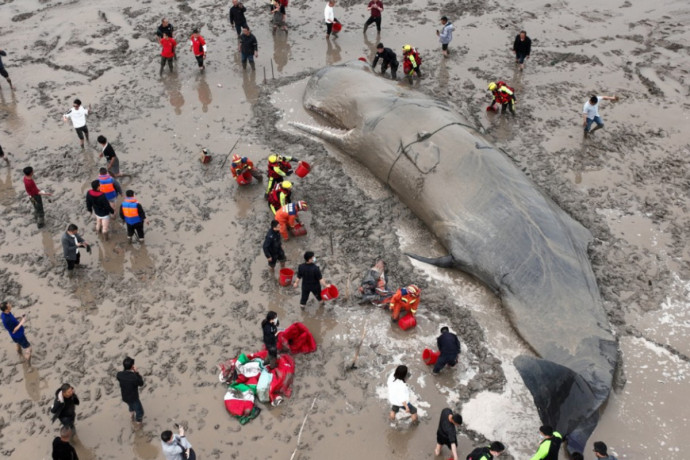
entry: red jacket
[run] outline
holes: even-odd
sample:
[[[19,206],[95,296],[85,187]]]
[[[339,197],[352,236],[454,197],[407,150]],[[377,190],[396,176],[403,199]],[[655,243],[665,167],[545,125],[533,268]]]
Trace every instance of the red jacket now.
[[[195,56],[200,56],[204,54],[204,50],[203,48],[206,44],[205,40],[204,39],[201,35],[197,34],[196,37],[193,36],[189,38],[192,44],[192,50]]]
[[[29,196],[35,196],[40,194],[40,191],[33,180],[33,179],[29,178],[25,176],[23,180],[24,180],[24,183],[26,191]]]
[[[167,37],[169,38],[162,38],[160,42],[162,49],[161,56],[167,58],[173,58],[175,54],[175,48],[177,45],[176,39]]]

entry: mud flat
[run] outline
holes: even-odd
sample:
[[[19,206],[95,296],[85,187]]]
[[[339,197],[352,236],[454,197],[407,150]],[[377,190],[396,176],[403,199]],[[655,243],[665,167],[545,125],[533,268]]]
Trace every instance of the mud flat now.
[[[444,3],[412,1],[386,6],[381,37],[361,34],[366,6],[348,1],[335,7],[346,31],[328,45],[323,38],[322,4],[292,0],[288,9],[290,33],[272,35],[264,3],[247,1],[249,22],[260,44],[256,75],[242,73],[225,1],[96,1],[14,0],[0,4],[0,48],[9,51],[4,62],[18,90],[14,92],[0,79],[0,142],[13,164],[0,164],[0,199],[4,220],[0,230],[0,295],[31,315],[26,331],[35,351],[34,368],[23,367],[6,335],[1,346],[0,451],[10,459],[49,458],[51,441],[57,431],[47,413],[55,390],[64,380],[74,385],[81,399],[76,446],[82,459],[161,458],[159,433],[175,420],[187,422],[193,447],[205,458],[289,458],[296,449],[299,428],[315,399],[295,458],[431,458],[438,413],[445,406],[462,407],[466,423],[460,441],[463,454],[487,439],[502,439],[513,458],[524,458],[536,448],[538,416],[510,361],[525,348],[501,313],[499,300],[469,277],[413,263],[402,253],[409,248],[443,253],[413,215],[366,171],[337,152],[293,133],[286,122],[301,117],[300,86],[316,68],[372,54],[378,40],[396,50],[409,41],[422,50],[427,77],[418,88],[447,102],[482,128],[549,196],[596,235],[590,253],[612,326],[619,339],[622,363],[610,401],[591,440],[604,439],[621,458],[681,458],[688,449],[688,337],[690,297],[690,188],[688,120],[689,8],[683,1],[488,2]],[[326,278],[341,287],[342,297],[321,310],[313,303],[300,312],[297,292],[283,288],[267,273],[260,245],[270,219],[259,185],[238,190],[221,162],[238,137],[237,151],[262,164],[271,152],[288,153],[313,164],[313,173],[296,183],[296,196],[309,202],[308,236],[286,243],[290,266],[297,266],[306,247],[315,251]],[[277,311],[284,325],[301,320],[313,331],[320,348],[314,355],[299,356],[293,398],[243,427],[227,416],[214,365],[237,352],[261,347],[259,322],[269,308]],[[92,139],[102,132],[116,148],[123,171],[134,175],[122,185],[135,190],[151,219],[145,245],[127,245],[124,228],[116,223],[110,242],[96,236],[82,198],[102,162],[95,147],[80,151],[75,134],[60,118],[76,96],[93,109],[88,121]],[[345,299],[375,256],[386,257],[394,287],[415,280],[424,291],[418,329],[408,334],[392,327],[385,312]],[[420,426],[389,428],[384,388],[387,374],[400,362],[412,366],[411,386],[423,417]],[[135,357],[147,383],[141,398],[147,413],[143,430],[133,431],[114,376],[125,353]],[[441,324],[450,324],[464,342],[460,367],[435,379],[420,360],[421,349],[432,344]],[[95,251],[83,257],[86,267],[72,280],[66,280],[59,237],[69,222],[78,224]],[[158,50],[151,33],[163,15],[176,26],[181,44],[176,74],[158,77]],[[487,82],[503,78],[518,90],[518,118],[486,116]],[[47,207],[47,227],[37,230],[22,185],[21,169],[31,163],[39,186],[55,194]],[[606,128],[583,141],[579,121],[581,107],[590,94],[619,94],[621,102],[601,105]],[[183,39],[198,24],[209,43],[207,72],[200,76]],[[524,72],[515,70],[509,45],[522,27],[534,39],[533,52]],[[442,59],[434,32],[443,13],[457,26],[449,59]],[[364,342],[356,371],[345,371],[365,327]],[[202,146],[215,155],[209,166],[196,161]]]

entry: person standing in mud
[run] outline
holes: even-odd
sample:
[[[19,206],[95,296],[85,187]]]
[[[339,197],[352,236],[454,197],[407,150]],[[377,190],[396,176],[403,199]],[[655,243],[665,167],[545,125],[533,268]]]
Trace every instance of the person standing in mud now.
[[[206,58],[207,47],[204,39],[199,32],[199,28],[194,28],[192,34],[190,37],[190,49],[193,53],[197,62],[200,71],[202,71],[206,68],[204,62]]]
[[[330,286],[323,278],[319,267],[315,264],[316,260],[315,254],[311,251],[307,251],[304,255],[305,263],[299,265],[296,277],[292,287],[298,287],[301,279],[302,285],[300,304],[300,308],[305,309],[306,305],[310,293],[314,294],[315,298],[319,301],[319,306],[323,308],[324,302],[321,295],[322,287],[327,288]]]
[[[378,43],[377,48],[377,52],[375,56],[372,64],[372,68],[375,69],[379,59],[382,59],[381,70],[381,74],[384,74],[389,66],[391,70],[391,76],[392,80],[397,80],[397,72],[399,65],[396,53],[392,49],[384,47],[383,43]]]
[[[26,314],[21,315],[18,321],[11,312],[13,307],[11,303],[7,301],[3,301],[0,305],[2,323],[7,330],[16,345],[17,352],[23,355],[24,358],[29,365],[31,364],[31,346],[25,335],[24,326],[27,319]]]
[[[62,423],[63,427],[71,429],[73,433],[75,431],[76,411],[76,406],[80,404],[80,402],[73,388],[69,383],[64,383],[55,393],[55,398],[50,411],[53,415],[53,421],[58,420]]]
[[[280,225],[278,221],[274,219],[271,221],[270,228],[265,237],[262,249],[268,261],[268,264],[272,272],[273,272],[277,262],[280,262],[280,267],[284,269],[286,258],[282,245],[282,239],[279,231]]]
[[[5,157],[5,154],[2,148],[2,146],[0,146],[0,159],[4,160],[6,162],[7,166],[11,166],[10,165],[9,159]]]
[[[84,137],[88,143],[89,141],[89,134],[86,122],[86,116],[90,113],[90,108],[84,108],[81,103],[80,99],[75,99],[73,103],[73,107],[66,113],[62,116],[64,121],[71,119],[74,128],[79,138],[82,150],[84,148]]]
[[[526,35],[526,31],[522,30],[516,37],[513,46],[513,50],[515,54],[516,63],[521,71],[524,70],[524,61],[530,57],[531,49],[531,39]]]
[[[160,67],[159,76],[162,76],[166,64],[166,62],[168,66],[171,74],[173,71],[173,61],[175,57],[175,52],[177,44],[176,40],[166,33],[164,33],[160,41],[161,49],[161,62]]]
[[[582,114],[584,133],[585,137],[604,127],[603,121],[599,115],[599,103],[603,100],[616,101],[618,100],[617,96],[600,96],[592,95],[588,101],[584,105]],[[592,123],[596,123],[596,127],[590,130]]]
[[[110,176],[106,168],[99,168],[99,174],[98,179],[100,186],[99,188],[101,192],[105,193],[106,197],[111,204],[114,204],[117,198],[117,196],[122,195],[122,190],[119,182]]]
[[[63,254],[67,262],[68,277],[72,275],[74,268],[81,268],[80,263],[80,257],[79,248],[82,247],[86,248],[87,252],[90,252],[91,248],[78,232],[78,227],[74,224],[70,224],[61,239],[63,250]]]
[[[109,230],[110,217],[115,212],[105,194],[99,190],[100,183],[97,179],[91,182],[92,190],[88,191],[85,198],[87,211],[94,214],[96,221],[96,233],[100,233],[101,229],[107,241],[109,237],[108,229]]]
[[[277,313],[273,311],[269,311],[266,317],[261,324],[263,335],[263,341],[267,351],[268,351],[268,362],[275,363],[277,359],[277,338],[279,322]]]
[[[444,16],[441,19],[442,28],[440,31],[436,31],[437,35],[442,46],[442,53],[444,57],[448,57],[448,46],[452,39],[452,32],[454,31],[454,27],[452,23],[448,21],[448,17]]]
[[[329,0],[325,7],[324,11],[324,15],[326,27],[326,39],[330,38],[333,28],[333,24],[338,21],[334,16],[334,10],[335,0]],[[334,37],[337,38],[337,33],[333,33]]]
[[[143,422],[144,410],[139,398],[139,387],[144,386],[144,381],[134,364],[134,359],[130,357],[126,357],[123,361],[123,371],[118,372],[116,376],[120,386],[122,399],[128,406],[132,420],[139,425]]]
[[[72,435],[72,430],[66,426],[60,428],[60,436],[54,438],[52,445],[52,460],[78,460],[78,456],[74,447],[69,443]]]
[[[162,18],[161,23],[157,29],[156,34],[159,40],[163,38],[165,34],[172,39],[174,31],[174,27],[166,18]]]
[[[14,90],[14,88],[11,80],[8,73],[3,64],[2,59],[3,56],[7,56],[7,54],[4,50],[0,50],[0,75],[6,79],[10,87],[10,89]]]
[[[248,28],[247,21],[245,15],[246,10],[245,5],[237,0],[232,0],[232,6],[229,10],[229,16],[230,24],[235,27],[237,34],[239,40],[243,28]]]
[[[37,225],[39,229],[44,227],[45,224],[44,219],[45,215],[43,205],[42,196],[51,196],[51,194],[39,189],[36,185],[33,179],[34,169],[30,166],[28,166],[23,169],[24,177],[24,183],[25,189],[30,198],[30,200],[34,208],[37,218]]]
[[[144,244],[144,223],[148,223],[143,207],[138,202],[135,197],[134,191],[130,190],[126,190],[126,197],[120,207],[119,213],[121,218],[125,221],[127,229],[127,238],[130,243],[135,232],[136,232],[139,242]]]
[[[98,158],[106,157],[107,164],[106,168],[109,175],[113,177],[117,177],[121,176],[119,165],[119,160],[111,144],[109,144],[106,137],[100,134],[97,138],[97,142],[101,145],[102,151]]]
[[[457,436],[456,427],[462,425],[462,417],[459,413],[455,413],[449,408],[444,408],[441,413],[436,436],[437,436],[437,442],[434,453],[436,456],[440,456],[443,445],[447,447],[451,450],[453,460],[458,460],[457,445]]]
[[[370,13],[370,16],[367,20],[364,25],[363,33],[366,33],[367,29],[372,23],[376,23],[377,33],[379,35],[381,31],[381,27],[382,11],[385,9],[381,0],[371,0],[368,4],[367,9]]]
[[[240,37],[240,47],[241,61],[243,69],[247,69],[247,61],[249,61],[252,71],[255,71],[255,64],[254,59],[258,57],[258,43],[256,37],[253,35],[248,27],[243,27]]]
[[[388,400],[391,405],[391,409],[389,413],[389,419],[392,425],[396,422],[396,414],[402,409],[411,415],[411,420],[414,424],[418,421],[417,408],[410,403],[410,392],[406,382],[409,375],[407,366],[403,365],[399,365],[394,372],[389,377],[387,381],[388,395]]]

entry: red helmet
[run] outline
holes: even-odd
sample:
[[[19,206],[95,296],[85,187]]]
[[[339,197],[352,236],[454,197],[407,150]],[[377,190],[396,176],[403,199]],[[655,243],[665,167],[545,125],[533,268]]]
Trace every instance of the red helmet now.
[[[237,164],[241,163],[242,159],[239,154],[234,154],[232,158],[232,162],[233,164]]]
[[[408,293],[409,294],[415,297],[418,297],[420,293],[420,289],[415,285],[409,285],[406,289]]]
[[[306,202],[304,201],[299,201],[297,204],[297,208],[301,211],[306,211],[308,210],[308,206]]]

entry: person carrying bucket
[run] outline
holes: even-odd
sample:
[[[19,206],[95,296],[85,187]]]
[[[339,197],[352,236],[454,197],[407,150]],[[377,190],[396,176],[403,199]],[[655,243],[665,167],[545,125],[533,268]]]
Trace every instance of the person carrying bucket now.
[[[389,299],[389,308],[392,312],[391,319],[393,322],[397,322],[400,316],[401,310],[404,310],[412,315],[416,314],[420,299],[421,291],[416,285],[410,285],[406,287],[398,289],[394,295]]]
[[[239,176],[243,176],[248,173],[259,181],[262,181],[263,179],[262,175],[254,168],[253,162],[246,157],[242,157],[237,154],[233,154],[232,161],[230,167],[231,172],[234,179],[237,180]],[[245,179],[249,179],[246,176]]]
[[[316,260],[315,254],[311,251],[307,251],[304,255],[305,263],[299,265],[296,278],[292,287],[298,287],[301,279],[302,285],[300,304],[300,308],[304,309],[310,293],[314,294],[315,298],[319,301],[319,306],[323,308],[324,302],[321,294],[322,288],[327,289],[330,285],[323,278],[319,267],[315,264]]]
[[[277,262],[280,262],[280,267],[284,269],[286,258],[285,254],[282,248],[282,243],[279,231],[280,225],[277,220],[272,220],[270,228],[266,235],[263,245],[263,251],[268,261],[268,264],[273,272]]]
[[[268,158],[268,175],[269,179],[265,193],[266,199],[277,183],[281,182],[293,173],[292,167],[290,162],[299,160],[290,156],[270,155]]]
[[[298,211],[307,211],[308,209],[307,203],[303,201],[300,201],[296,203],[290,203],[282,207],[276,212],[275,217],[276,221],[278,221],[280,228],[280,233],[284,241],[288,241],[288,228],[294,228],[298,218]]]
[[[437,343],[440,354],[436,361],[432,372],[437,375],[447,365],[453,368],[457,363],[461,348],[459,340],[456,334],[450,332],[448,327],[443,326],[440,330],[441,334],[437,339]]]
[[[289,181],[286,180],[275,186],[273,190],[269,194],[268,199],[269,207],[275,216],[278,209],[288,204],[292,203],[291,196],[293,184]]]

